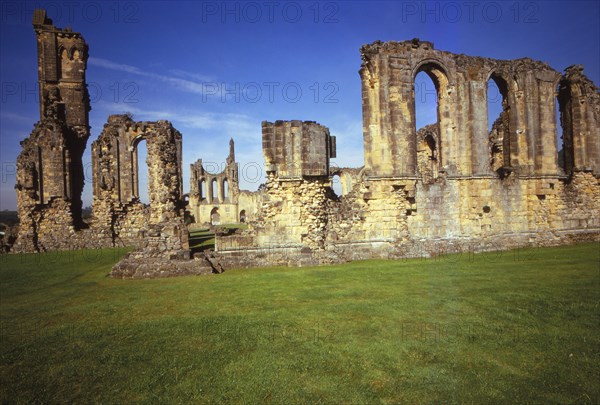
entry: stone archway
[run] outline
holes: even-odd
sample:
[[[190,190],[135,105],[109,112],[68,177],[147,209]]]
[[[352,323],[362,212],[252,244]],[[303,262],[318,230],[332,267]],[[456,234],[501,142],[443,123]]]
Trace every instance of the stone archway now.
[[[211,211],[210,216],[211,221],[211,225],[216,226],[216,225],[220,225],[220,216],[218,207],[214,207]]]

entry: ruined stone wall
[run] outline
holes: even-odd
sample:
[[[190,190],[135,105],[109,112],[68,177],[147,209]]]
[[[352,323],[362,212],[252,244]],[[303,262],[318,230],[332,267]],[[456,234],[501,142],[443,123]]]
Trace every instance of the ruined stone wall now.
[[[359,168],[339,167],[330,167],[330,173],[332,180],[332,188],[335,182],[339,182],[341,187],[341,196],[346,195],[351,192],[351,191],[355,185],[363,180],[364,176],[364,167]]]
[[[90,109],[89,98],[85,81],[85,73],[87,62],[87,45],[81,35],[68,29],[61,30],[53,26],[44,10],[35,10],[33,17],[33,25],[37,36],[40,115],[40,120],[35,126],[30,136],[20,143],[23,148],[17,159],[17,182],[15,187],[20,221],[19,234],[12,252],[31,252],[64,248],[69,238],[78,230],[86,226],[81,219],[82,202],[81,195],[84,185],[82,157],[89,136],[88,113]]]
[[[146,122],[135,122],[127,115],[111,115],[98,139],[92,145],[93,191],[93,226],[101,234],[107,234],[114,240],[127,245],[136,244],[147,224],[157,224],[183,218],[183,199],[181,173],[181,135],[168,121]],[[137,154],[137,146],[144,140],[147,144],[147,153],[149,206],[145,206],[139,199],[139,164]]]
[[[371,181],[366,180],[358,185],[351,193],[337,201],[331,201],[329,205],[329,232],[327,242],[331,244],[361,242],[393,242],[399,240],[405,240],[409,238],[406,222],[406,216],[410,214],[411,207],[414,200],[414,181],[410,180],[404,181],[385,180]]]
[[[373,258],[427,257],[451,253],[493,251],[528,246],[550,246],[600,239],[600,216],[597,208],[600,204],[600,183],[591,173],[577,172],[571,181],[543,179],[539,180],[511,178],[506,180],[475,179],[441,180],[426,184],[421,181],[389,179],[366,180],[357,184],[350,193],[340,198],[332,194],[328,184],[323,183],[319,189],[317,182],[282,181],[273,177],[268,183],[265,207],[259,212],[260,220],[250,223],[251,229],[242,235],[217,238],[218,255],[216,259],[224,268],[262,266],[268,258],[270,264],[291,265],[307,265]],[[321,208],[317,213],[310,211],[312,201],[317,201]]]
[[[312,250],[321,250],[325,248],[328,200],[336,196],[332,193],[329,166],[330,158],[335,157],[335,137],[331,136],[327,128],[317,123],[308,121],[277,121],[273,123],[264,121],[262,125],[263,139],[263,151],[268,177],[266,185],[267,200],[259,219],[252,223],[259,244],[297,243]]]
[[[341,209],[333,208],[338,214],[333,224],[331,248],[351,254],[344,246],[389,240],[389,245],[380,247],[381,252],[391,257],[416,254],[430,255],[450,247],[456,251],[471,250],[498,250],[527,245],[554,245],[582,240],[598,240],[600,229],[600,187],[596,159],[600,137],[598,89],[581,72],[581,67],[569,67],[563,77],[543,63],[530,60],[502,61],[453,54],[434,50],[432,44],[415,40],[401,43],[375,43],[362,48],[363,64],[362,68],[365,146],[365,180],[360,187],[341,199]],[[438,90],[439,104],[439,122],[414,131],[414,78],[420,70],[431,76]],[[487,134],[486,85],[489,77],[498,82],[505,109]],[[565,149],[571,149],[570,166],[560,167],[556,147],[554,105],[558,94],[565,129]],[[371,229],[369,223],[381,224],[380,228]],[[346,234],[338,227],[343,223]],[[399,215],[388,215],[388,210]]]
[[[409,232],[415,240],[454,239],[457,243],[474,244],[482,250],[497,250],[530,244],[541,245],[553,245],[575,241],[582,235],[587,234],[588,239],[597,238],[600,227],[600,217],[597,209],[600,199],[598,179],[588,173],[576,173],[570,182],[557,179],[508,179],[503,181],[483,179],[478,179],[441,182],[429,185],[418,184],[416,194],[416,210],[408,219]]]
[[[238,172],[239,174],[239,166],[235,161],[234,139],[230,139],[230,151],[226,161],[225,168],[219,173],[209,173],[203,166],[201,159],[190,165],[190,183],[189,204],[188,209],[193,216],[196,223],[210,224],[215,225],[227,223],[235,223],[240,222],[238,206],[238,198],[240,194]]]
[[[574,171],[593,171],[597,177],[600,172],[600,129],[598,124],[600,120],[600,94],[597,87],[583,73],[583,66],[575,65],[567,68],[559,83],[558,98],[561,115],[560,119],[563,129],[563,137],[564,149],[563,158],[559,165],[568,174]]]
[[[168,121],[136,122],[128,115],[111,115],[99,138],[92,144],[93,218],[88,228],[81,220],[82,154],[89,136],[88,118],[89,102],[85,82],[87,46],[79,34],[55,28],[43,11],[36,10],[33,21],[38,40],[38,56],[40,84],[40,118],[17,160],[17,195],[20,229],[13,251],[20,252],[104,246],[136,246],[112,271],[114,277],[135,278],[209,273],[231,267],[263,266],[267,264],[303,265],[378,257],[387,258],[424,256],[465,251],[501,250],[522,246],[556,245],[600,238],[600,94],[597,87],[583,74],[581,66],[570,66],[562,76],[544,63],[525,58],[509,61],[459,55],[433,49],[432,43],[419,41],[372,43],[361,48],[365,167],[331,169],[330,159],[336,156],[336,141],[325,126],[309,121],[262,122],[262,143],[267,172],[265,190],[256,193],[240,192],[232,140],[225,170],[217,174],[206,173],[200,160],[193,164],[189,206],[198,220],[212,219],[219,208],[219,222],[239,222],[243,211],[249,226],[245,232],[216,236],[216,252],[191,256],[184,218],[185,203],[182,187],[182,136]],[[414,105],[414,78],[422,70],[432,78],[438,94],[438,122],[416,131]],[[146,141],[150,204],[146,206],[139,201],[138,143]],[[489,79],[495,80],[501,94],[503,111],[488,132],[486,88]],[[564,151],[558,154],[555,132],[559,120],[563,128]],[[342,182],[342,196],[337,196],[331,188],[334,175]],[[211,181],[217,181],[217,192],[209,193]],[[560,116],[555,116],[555,100],[559,100]],[[230,190],[226,198],[224,191],[226,179]]]
[[[23,149],[17,160],[17,196],[20,226],[18,238],[11,252],[30,252],[87,248],[135,246],[135,250],[117,266],[116,275],[124,277],[142,274],[160,276],[163,272],[152,268],[153,262],[166,264],[171,260],[184,261],[176,272],[201,273],[207,271],[207,264],[198,269],[189,261],[188,233],[183,221],[185,204],[183,200],[182,173],[182,136],[168,121],[146,122],[134,122],[129,115],[111,115],[101,135],[92,145],[93,217],[89,225],[81,220],[81,194],[84,184],[82,157],[89,136],[88,115],[90,109],[85,77],[88,47],[80,34],[54,27],[44,10],[34,10],[33,23],[37,37],[40,98],[40,119],[30,136],[22,142]],[[137,145],[143,141],[147,142],[148,187],[150,203],[147,207],[139,201],[139,175]]]
[[[331,136],[327,128],[317,123],[309,121],[279,121],[272,123],[264,121],[262,125],[263,137],[263,150],[267,171],[267,179],[264,196],[257,201],[262,203],[255,216],[249,220],[249,229],[240,236],[217,238],[216,250],[234,250],[248,246],[267,246],[277,248],[295,246],[303,246],[311,250],[321,250],[325,247],[327,219],[327,203],[329,199],[336,198],[331,189],[331,180],[329,170],[329,159],[335,156],[335,137]]]
[[[348,184],[343,178],[343,170],[330,170],[326,137],[303,136],[305,123],[292,122],[263,123],[263,149],[269,174],[263,206],[245,234],[217,239],[218,255],[214,258],[223,266],[246,267],[260,265],[267,257],[275,264],[314,264],[375,257],[390,258],[439,255],[446,253],[502,250],[524,246],[545,246],[600,239],[600,172],[597,167],[600,136],[600,99],[597,87],[583,75],[581,67],[569,67],[563,76],[545,64],[525,58],[513,61],[501,61],[434,50],[431,43],[414,40],[401,43],[375,43],[362,48],[362,63],[365,166]],[[438,93],[439,121],[416,131],[414,105],[414,77],[423,70],[434,80]],[[490,78],[497,83],[503,98],[503,110],[489,132],[487,120],[487,83]],[[560,156],[557,150],[555,103],[558,95],[565,151]],[[337,197],[331,190],[332,175],[339,175],[345,190]],[[322,151],[306,159],[305,151]]]
[[[112,115],[102,133],[92,146],[94,175],[93,228],[112,235],[114,241],[128,245],[135,244],[137,248],[115,265],[111,273],[113,277],[129,278],[146,277],[161,277],[185,274],[203,274],[212,270],[207,263],[190,260],[189,235],[184,222],[185,205],[182,189],[181,134],[167,121],[145,122],[135,122],[127,115]],[[139,200],[139,188],[137,147],[141,141],[147,142],[147,154],[149,206],[145,207]]]
[[[487,82],[493,78],[501,92],[508,125],[507,135],[504,140],[505,167],[519,176],[543,176],[560,174],[555,136],[557,118],[555,112],[556,91],[561,75],[546,64],[526,58],[508,61],[454,54],[433,49],[433,43],[414,40],[402,42],[376,42],[361,48],[363,62],[360,72],[363,85],[363,123],[365,151],[365,168],[368,176],[417,177],[415,113],[414,108],[414,77],[421,71],[427,73],[435,84],[438,94],[441,169],[449,176],[487,176],[493,173],[489,164],[489,151],[487,117]]]
[[[238,198],[238,202],[239,218],[240,222],[250,222],[255,220],[263,204],[265,194],[262,190],[254,192],[249,191],[245,190],[241,190]]]
[[[274,174],[270,174],[266,187],[268,198],[258,220],[251,223],[259,245],[270,244],[298,244],[314,250],[324,249],[326,234],[325,230],[328,220],[326,207],[328,199],[332,198],[330,184],[327,178],[307,178],[295,180],[281,179]]]
[[[383,242],[367,256],[383,256],[431,255],[441,251],[499,250],[528,245],[555,245],[583,240],[598,240],[600,232],[600,187],[596,159],[600,137],[598,89],[581,72],[581,67],[570,67],[562,77],[545,64],[527,59],[512,61],[497,61],[433,50],[431,42],[408,41],[401,43],[375,43],[362,48],[363,62],[362,66],[365,148],[365,176],[363,184],[340,200],[341,209],[336,202],[329,203],[337,217],[329,221],[332,231],[326,244],[341,254],[353,254],[355,247],[378,241]],[[439,122],[414,131],[414,78],[420,70],[431,76],[438,90],[439,104]],[[496,81],[504,98],[504,110],[487,134],[486,85],[490,77]],[[572,151],[566,166],[561,167],[556,148],[554,107],[557,93],[562,114],[565,148]],[[370,223],[381,224],[372,229]]]
[[[279,178],[297,179],[308,176],[329,176],[330,158],[336,158],[336,137],[330,136],[328,128],[311,121],[305,121],[294,120],[290,121],[277,121],[273,123],[262,121],[262,134],[263,152],[267,172],[276,172]]]

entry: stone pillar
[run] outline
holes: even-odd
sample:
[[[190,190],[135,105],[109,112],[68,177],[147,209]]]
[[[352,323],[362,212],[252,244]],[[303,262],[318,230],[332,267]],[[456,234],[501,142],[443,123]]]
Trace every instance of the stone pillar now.
[[[366,67],[361,68],[360,73],[362,80],[363,125],[365,158],[365,170],[368,176],[379,176],[387,174],[391,174],[391,151],[389,147],[387,134],[389,129],[387,108],[387,95],[382,93],[381,86],[387,86],[387,80],[381,76],[378,68],[379,64],[379,58],[373,58]]]
[[[267,172],[276,172],[279,178],[298,179],[305,177],[329,177],[330,158],[335,157],[335,137],[331,136],[328,128],[315,122],[294,120],[292,121],[278,121],[274,123],[263,121],[262,126],[263,151]]]
[[[563,125],[563,132],[566,153],[567,151],[567,173],[571,167],[576,170],[584,170],[593,171],[597,177],[600,174],[600,94],[597,87],[583,73],[583,66],[575,65],[567,68],[560,82],[559,98]]]
[[[363,126],[365,153],[365,171],[368,176],[379,177],[416,177],[416,134],[414,120],[414,89],[409,62],[406,58],[381,55],[375,52],[371,52],[370,48],[377,49],[369,46],[361,48],[364,62],[360,70],[362,83],[363,111]]]
[[[465,102],[468,106],[468,100],[464,100],[459,96],[457,86],[441,83],[438,92],[438,96],[439,110],[438,114],[440,126],[440,137],[442,144],[442,170],[446,171],[448,175],[452,176],[457,175],[469,175],[471,170],[471,162],[467,159],[470,155],[469,150],[471,146],[467,134],[470,132],[468,126],[457,118],[456,110]]]
[[[150,219],[151,223],[160,223],[175,217],[183,216],[183,212],[177,212],[182,208],[183,197],[180,193],[182,180],[180,176],[181,170],[180,153],[177,140],[181,135],[166,121],[159,121],[154,124],[154,128],[150,129],[151,133],[147,137],[147,161],[149,173],[148,186],[151,214]]]
[[[511,166],[518,168],[521,175],[529,176],[538,173],[539,161],[538,155],[541,154],[540,146],[537,140],[540,129],[539,89],[535,77],[533,70],[528,70],[522,73],[519,83],[523,89],[522,106],[524,114],[523,115],[522,131],[513,132],[511,127]]]
[[[388,136],[384,137],[385,143],[381,145],[382,149],[386,150],[386,154],[391,154],[390,159],[385,155],[384,173],[396,177],[404,177],[415,178],[417,169],[416,144],[417,137],[416,132],[414,88],[414,83],[408,60],[398,57],[389,57],[389,101],[388,105],[390,117],[388,131]]]
[[[253,225],[257,242],[261,245],[276,246],[290,244],[301,244],[309,249],[320,250],[325,248],[328,196],[331,192],[329,159],[335,156],[335,137],[330,136],[328,128],[317,123],[308,121],[277,121],[273,123],[264,121],[262,125],[263,141],[263,153],[267,170],[268,180],[266,185],[267,199],[258,216],[260,223]]]
[[[468,84],[470,100],[469,107],[469,117],[471,140],[472,175],[476,176],[491,176],[488,122],[488,116],[487,83],[485,79],[479,78],[479,79],[470,81]]]
[[[545,175],[555,175],[558,171],[557,160],[558,156],[556,136],[555,103],[555,91],[554,84],[557,78],[555,73],[545,72],[540,72],[538,80],[539,110],[539,131],[537,131],[536,147],[536,174]]]

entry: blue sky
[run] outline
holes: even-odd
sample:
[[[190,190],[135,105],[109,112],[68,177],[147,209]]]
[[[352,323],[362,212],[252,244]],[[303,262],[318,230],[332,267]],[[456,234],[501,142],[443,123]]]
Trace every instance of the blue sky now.
[[[39,116],[37,94],[36,42],[31,23],[32,9],[43,6],[59,28],[70,26],[84,36],[90,49],[87,77],[92,103],[90,119],[92,133],[83,162],[89,166],[91,142],[97,138],[109,114],[132,112],[136,120],[169,119],[183,135],[184,189],[189,190],[189,164],[201,157],[209,170],[216,171],[224,164],[230,137],[235,138],[242,188],[254,190],[263,180],[263,162],[261,150],[261,121],[283,119],[313,120],[327,126],[337,138],[338,156],[333,162],[339,166],[362,166],[363,159],[359,47],[377,40],[407,40],[416,37],[433,42],[436,49],[501,59],[528,57],[546,62],[559,72],[571,64],[584,64],[586,73],[596,84],[600,84],[600,1],[499,2],[493,1],[439,2],[403,1],[364,2],[358,1],[259,1],[255,2],[189,1],[47,1],[0,1],[0,77],[2,96],[0,107],[0,210],[16,208],[14,168],[20,141],[28,136]],[[417,100],[418,127],[435,121],[435,103],[432,83],[419,77],[416,89],[423,92]],[[89,169],[84,194],[84,205],[91,205],[91,179]],[[489,108],[497,112],[500,99]]]

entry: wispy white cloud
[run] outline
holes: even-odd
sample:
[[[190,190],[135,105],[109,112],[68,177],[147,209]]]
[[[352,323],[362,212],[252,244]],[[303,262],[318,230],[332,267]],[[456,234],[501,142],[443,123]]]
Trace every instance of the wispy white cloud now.
[[[177,69],[172,69],[168,71],[173,75],[178,76],[182,78],[189,79],[200,82],[214,82],[215,80],[214,76],[209,76]]]
[[[115,70],[130,73],[142,75],[146,75],[147,74],[137,67],[125,64],[116,63],[102,58],[90,57],[87,62],[92,65],[112,70]]]
[[[20,114],[7,111],[0,111],[0,117],[2,120],[24,122],[33,124],[37,118],[38,117],[34,117],[32,121],[32,117]]]
[[[260,135],[260,120],[244,114],[234,113],[223,113],[200,111],[173,111],[166,109],[157,110],[138,108],[135,104],[127,103],[114,103],[106,102],[101,100],[93,107],[109,114],[121,114],[127,112],[134,114],[136,120],[145,120],[152,121],[164,119],[173,122],[176,127],[180,126],[187,129],[210,130],[219,130],[219,132],[229,132],[235,137],[240,137],[247,138],[252,133]]]
[[[154,79],[157,79],[170,84],[183,91],[198,94],[204,94],[206,86],[203,80],[195,81],[184,79],[178,77],[148,72],[132,65],[116,63],[102,58],[90,57],[88,63],[94,66],[117,71],[124,72]],[[197,80],[204,76],[189,73],[179,70],[174,70],[175,74],[186,75],[189,77],[193,76]]]

